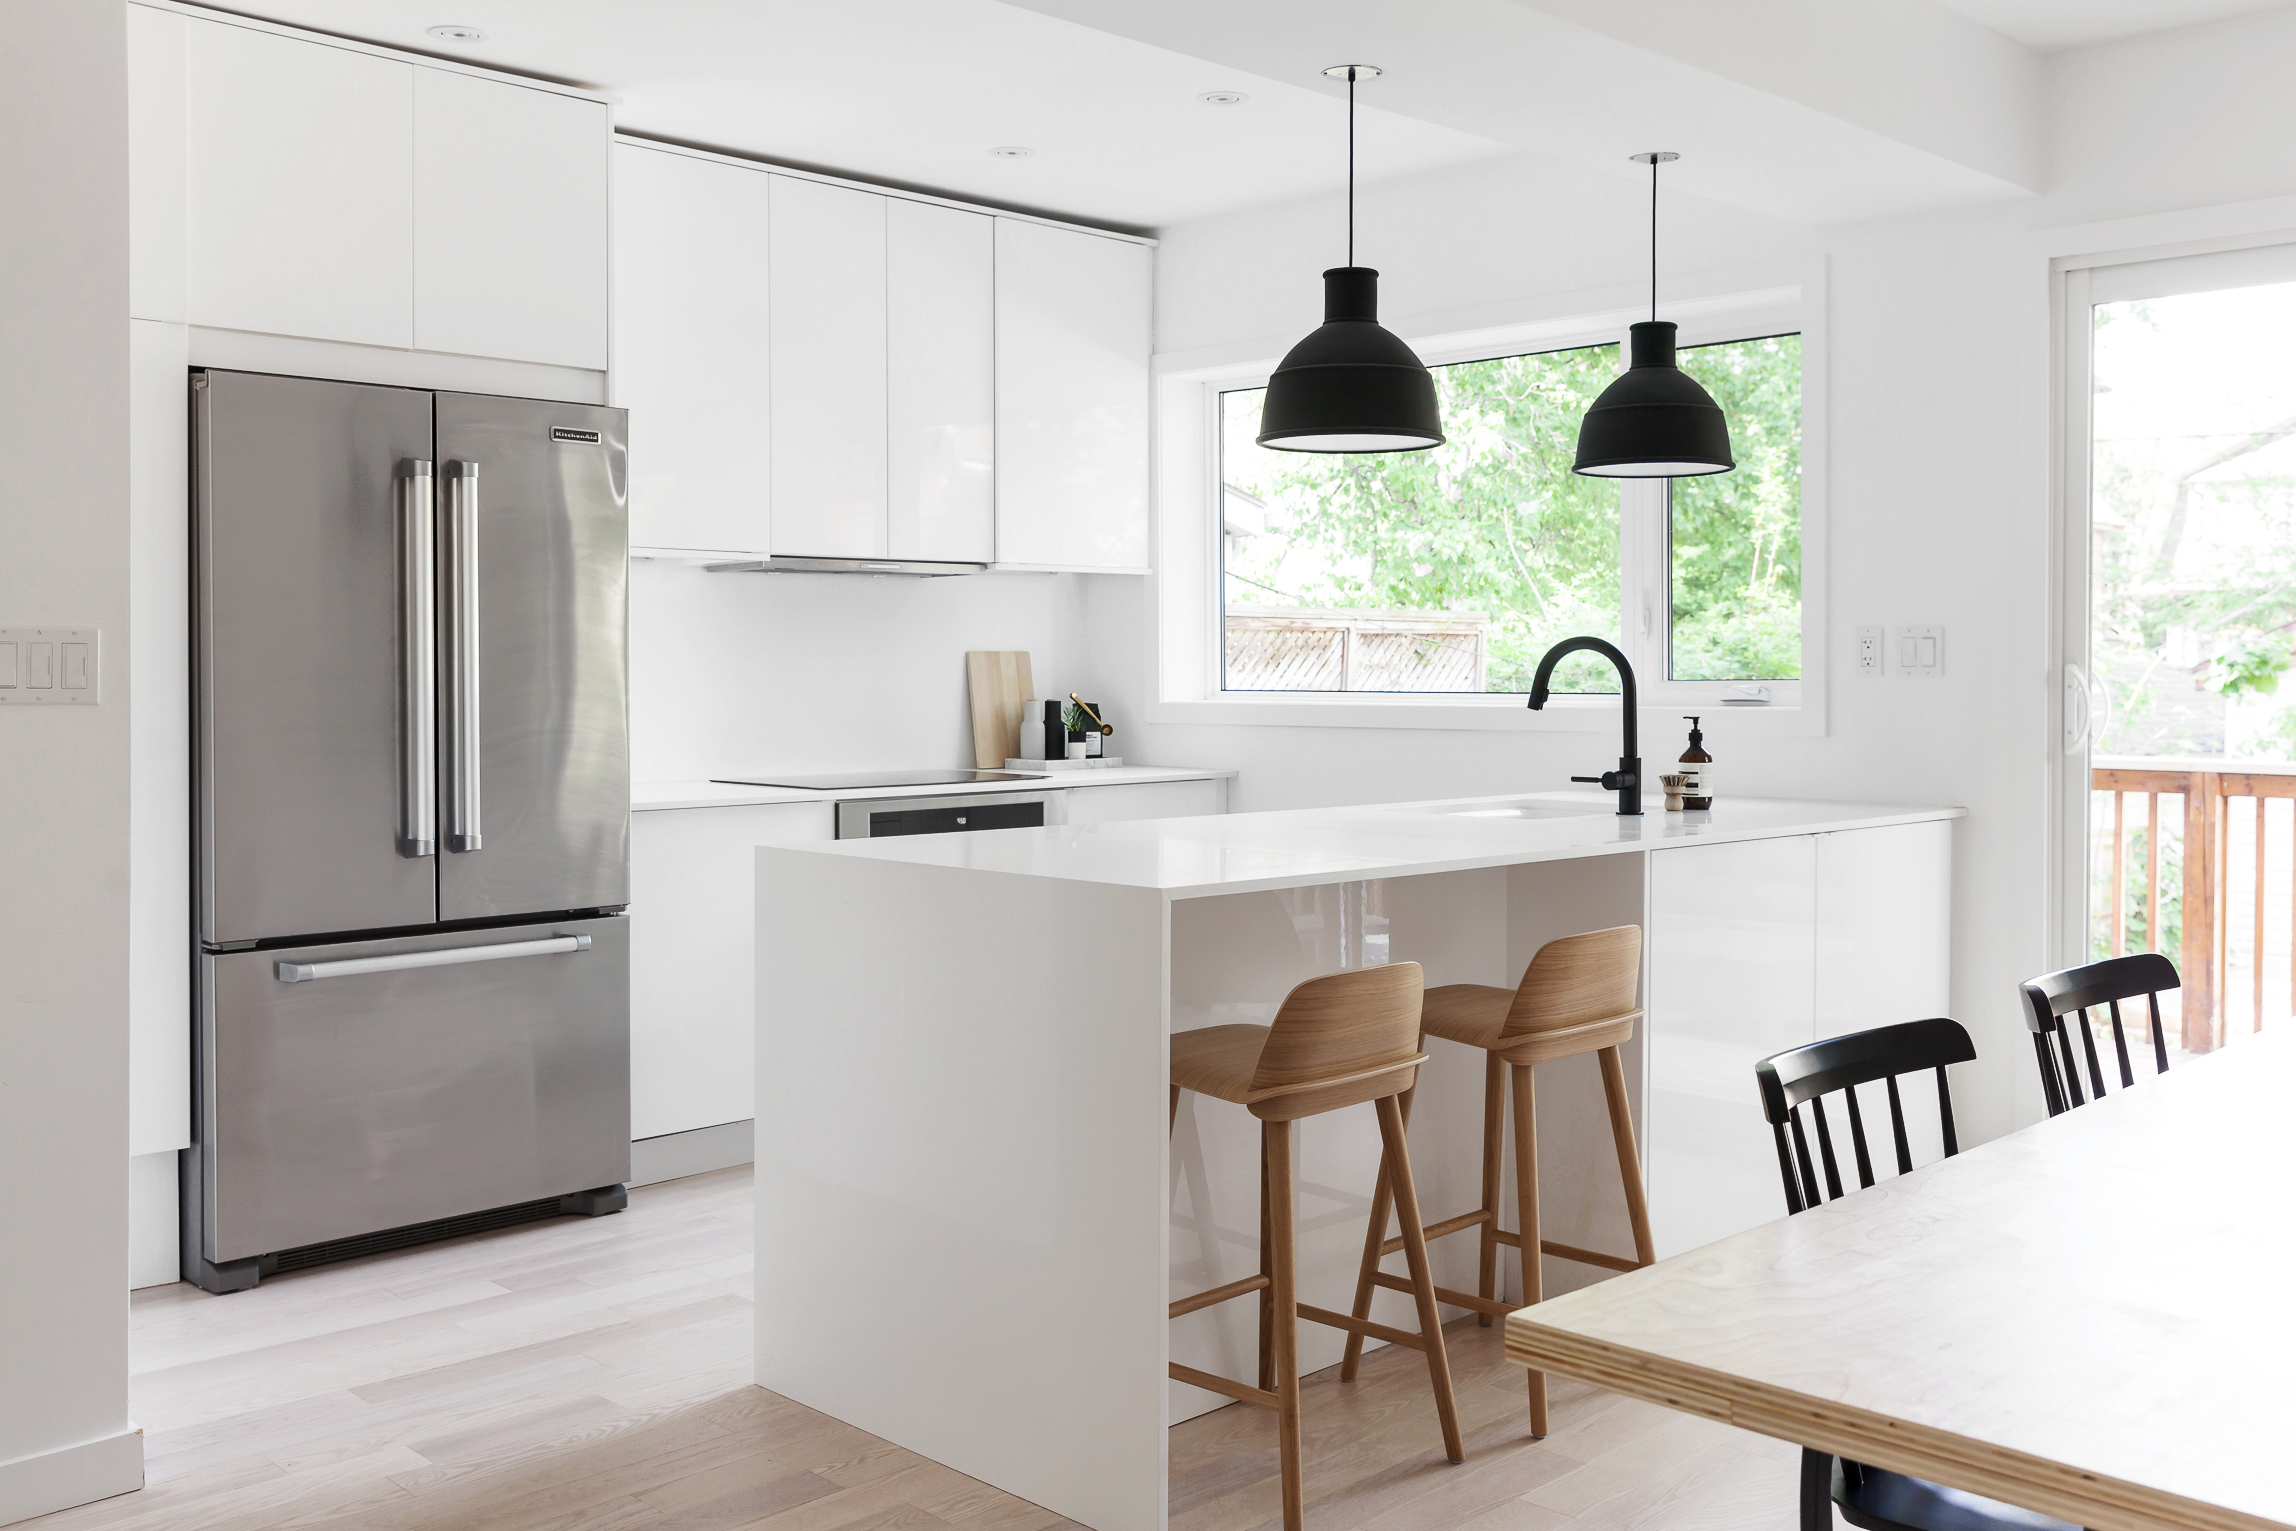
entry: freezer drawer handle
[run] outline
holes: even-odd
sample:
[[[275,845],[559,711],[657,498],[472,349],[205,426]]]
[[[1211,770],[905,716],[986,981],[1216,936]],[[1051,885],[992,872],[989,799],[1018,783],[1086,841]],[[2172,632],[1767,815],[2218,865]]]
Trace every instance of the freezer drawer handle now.
[[[319,979],[538,956],[568,954],[590,949],[591,937],[584,932],[545,939],[413,952],[386,956],[306,963],[276,962],[276,977],[283,983],[300,983]]]
[[[419,858],[435,855],[437,832],[435,721],[435,609],[433,463],[411,458],[399,462],[394,484],[398,525],[400,664],[399,846],[402,857]]]
[[[442,630],[448,702],[445,712],[446,806],[446,849],[451,852],[474,852],[483,849],[481,779],[481,694],[478,594],[478,464],[452,459],[444,465],[444,616]]]

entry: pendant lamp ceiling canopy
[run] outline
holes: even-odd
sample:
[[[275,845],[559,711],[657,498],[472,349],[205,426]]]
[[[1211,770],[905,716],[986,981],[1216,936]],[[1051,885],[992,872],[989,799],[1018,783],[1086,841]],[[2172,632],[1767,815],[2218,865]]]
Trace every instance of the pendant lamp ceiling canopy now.
[[[1377,271],[1353,264],[1355,123],[1354,90],[1357,80],[1377,77],[1381,71],[1369,65],[1339,65],[1323,71],[1329,76],[1347,79],[1349,90],[1348,265],[1325,271],[1325,318],[1323,324],[1291,349],[1271,375],[1264,396],[1259,444],[1274,449],[1334,453],[1359,453],[1422,450],[1444,442],[1433,378],[1408,346],[1377,322]]]
[[[1583,475],[1625,478],[1666,478],[1700,476],[1731,471],[1735,467],[1725,415],[1704,388],[1676,366],[1676,324],[1657,320],[1657,166],[1680,157],[1673,152],[1636,153],[1631,159],[1651,165],[1651,319],[1630,326],[1629,369],[1600,395],[1582,420],[1573,471]]]

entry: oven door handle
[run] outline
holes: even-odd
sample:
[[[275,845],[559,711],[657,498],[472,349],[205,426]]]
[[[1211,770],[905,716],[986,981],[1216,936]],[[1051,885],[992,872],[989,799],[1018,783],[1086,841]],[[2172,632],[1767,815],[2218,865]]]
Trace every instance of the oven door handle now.
[[[278,982],[295,983],[331,978],[529,957],[569,954],[590,949],[593,940],[587,933],[574,933],[545,939],[421,951],[383,956],[304,963],[280,961],[274,965]]]

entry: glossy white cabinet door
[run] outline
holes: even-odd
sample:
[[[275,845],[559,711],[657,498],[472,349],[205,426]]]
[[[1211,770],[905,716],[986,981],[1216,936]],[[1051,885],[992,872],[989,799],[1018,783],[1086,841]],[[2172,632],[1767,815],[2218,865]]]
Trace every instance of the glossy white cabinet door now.
[[[1649,854],[1649,936],[1647,996],[1648,1134],[1646,1153],[1650,1214],[1659,1256],[1664,1258],[1785,1214],[1771,1132],[1761,1110],[1752,1067],[1760,1057],[1813,1040],[1817,856],[1813,836],[1796,837],[1661,849]]]
[[[613,400],[629,410],[631,537],[632,547],[763,555],[770,550],[767,251],[769,175],[624,141],[615,148]]]
[[[832,839],[831,808],[819,803],[638,811],[631,816],[631,1121],[633,1138],[646,1138],[750,1118],[754,1113],[754,846]]]
[[[1951,821],[1940,821],[1816,835],[1815,1037],[1823,1038],[1895,1023],[1950,1014]],[[1941,1156],[1937,1095],[1931,1079],[1901,1080],[1900,1095],[1913,1162],[1921,1165]],[[1860,1088],[1861,1109],[1879,1174],[1891,1169],[1887,1087],[1877,1083]],[[1846,1183],[1853,1164],[1847,1156],[1840,1162]]]
[[[413,65],[196,18],[189,22],[188,319],[196,325],[405,348],[413,344]]]
[[[414,70],[414,345],[419,349],[597,369],[606,367],[608,110],[604,103],[435,69]]]
[[[129,274],[130,317],[179,323],[186,320],[188,33],[194,23],[181,14],[130,4],[126,11],[127,35],[129,174]]]
[[[1148,424],[1151,335],[1151,261],[1145,246],[1001,217],[997,222],[997,558],[1000,563],[1074,569],[1143,569],[1148,561]]]
[[[1071,787],[1065,794],[1066,821],[1073,825],[1216,814],[1224,811],[1224,780],[1206,780]]]
[[[883,557],[886,550],[886,197],[776,174],[770,178],[769,279],[772,412],[772,551],[783,555]]]
[[[894,558],[989,562],[994,553],[994,406],[996,371],[993,216],[905,200],[886,199],[888,382],[888,553]]]

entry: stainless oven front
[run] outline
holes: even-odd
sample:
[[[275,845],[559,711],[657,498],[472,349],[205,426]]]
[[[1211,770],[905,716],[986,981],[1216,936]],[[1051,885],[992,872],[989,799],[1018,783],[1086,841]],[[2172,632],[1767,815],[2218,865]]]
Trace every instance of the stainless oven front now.
[[[1015,792],[968,795],[948,795],[842,800],[837,805],[837,839],[873,838],[900,835],[967,832],[984,829],[1039,826],[1061,822],[1059,797],[1054,792]]]

